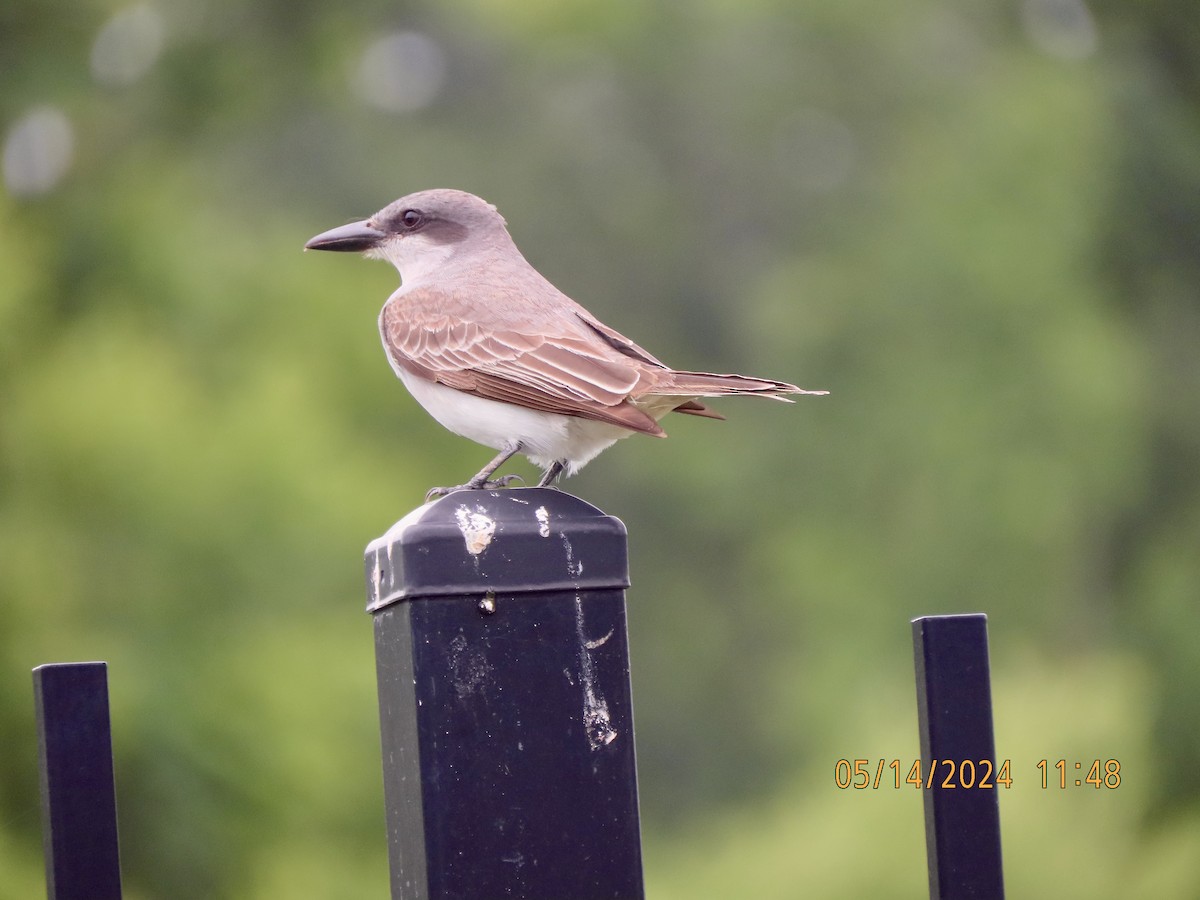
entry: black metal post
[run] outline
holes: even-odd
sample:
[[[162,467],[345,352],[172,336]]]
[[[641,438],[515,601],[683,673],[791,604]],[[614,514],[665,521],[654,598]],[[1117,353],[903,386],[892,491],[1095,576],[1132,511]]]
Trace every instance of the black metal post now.
[[[570,495],[554,489],[529,488],[498,491],[459,491],[416,510],[367,547],[368,610],[374,617],[392,894],[396,900],[448,900],[452,898],[641,899],[643,887],[624,591],[628,584],[627,548],[623,523]]]
[[[921,617],[912,621],[914,643],[922,767],[929,784],[924,792],[930,896],[936,900],[958,900],[962,898],[1004,898],[996,758],[993,726],[986,614]]]
[[[38,739],[47,891],[49,900],[120,900],[121,885],[106,662],[88,663],[42,665],[33,670]]]

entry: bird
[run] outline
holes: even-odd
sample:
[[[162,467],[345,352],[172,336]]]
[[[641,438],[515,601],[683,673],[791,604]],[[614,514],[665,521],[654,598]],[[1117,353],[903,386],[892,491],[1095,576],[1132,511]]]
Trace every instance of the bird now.
[[[464,485],[430,488],[426,501],[463,489],[507,488],[519,475],[493,476],[511,458],[520,452],[542,471],[537,487],[552,487],[561,475],[571,476],[616,441],[632,434],[666,437],[659,421],[670,412],[720,419],[725,418],[699,400],[726,395],[751,395],[792,402],[787,395],[829,393],[766,378],[674,370],[560,291],[523,257],[496,207],[470,192],[431,188],[399,198],[368,218],[320,233],[306,242],[305,249],[352,252],[394,264],[402,284],[384,304],[377,324],[391,368],[420,405],[448,430],[499,452]]]

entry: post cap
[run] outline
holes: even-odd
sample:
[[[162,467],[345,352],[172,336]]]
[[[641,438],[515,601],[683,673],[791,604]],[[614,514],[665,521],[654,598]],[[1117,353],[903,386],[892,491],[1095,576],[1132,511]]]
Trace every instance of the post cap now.
[[[629,587],[626,530],[622,522],[572,495],[553,488],[512,488],[501,490],[460,490],[417,508],[368,545],[364,554],[368,594],[367,611],[374,613],[394,603],[421,597]]]

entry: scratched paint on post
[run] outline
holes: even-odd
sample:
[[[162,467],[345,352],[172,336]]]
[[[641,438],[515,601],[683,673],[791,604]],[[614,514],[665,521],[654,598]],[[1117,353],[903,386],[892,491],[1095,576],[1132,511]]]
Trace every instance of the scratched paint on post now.
[[[590,651],[599,647],[612,635],[612,631],[597,641],[589,641],[585,635],[582,598],[577,594],[575,600],[577,637],[579,645],[580,674],[583,691],[583,718],[584,730],[591,749],[596,750],[618,738],[618,732],[613,728],[607,703],[596,682],[595,668]]]

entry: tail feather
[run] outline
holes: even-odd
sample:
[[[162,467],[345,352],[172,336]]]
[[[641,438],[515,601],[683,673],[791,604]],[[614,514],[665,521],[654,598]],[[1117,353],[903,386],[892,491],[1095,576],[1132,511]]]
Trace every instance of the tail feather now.
[[[806,390],[789,383],[734,374],[721,374],[694,372],[672,371],[669,378],[656,386],[655,393],[670,393],[682,396],[696,396],[709,397],[740,394],[764,396],[773,399],[791,402],[785,395],[794,394],[824,395],[829,392],[822,390]]]
[[[682,413],[720,420],[724,420],[725,416],[694,400],[689,400],[679,405],[674,407],[674,412]]]

